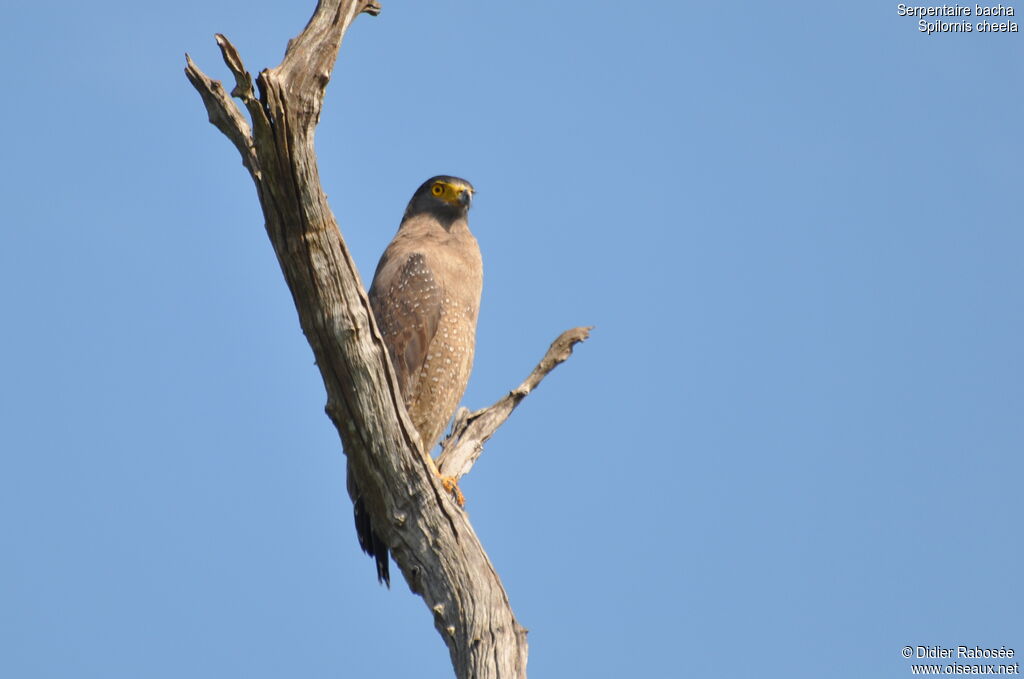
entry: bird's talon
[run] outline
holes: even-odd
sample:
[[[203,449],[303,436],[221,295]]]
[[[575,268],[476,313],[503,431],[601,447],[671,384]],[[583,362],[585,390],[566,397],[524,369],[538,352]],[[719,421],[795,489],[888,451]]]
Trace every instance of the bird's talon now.
[[[440,476],[442,484],[446,491],[452,494],[455,500],[460,507],[463,507],[465,503],[465,498],[457,485],[457,479],[452,476]]]

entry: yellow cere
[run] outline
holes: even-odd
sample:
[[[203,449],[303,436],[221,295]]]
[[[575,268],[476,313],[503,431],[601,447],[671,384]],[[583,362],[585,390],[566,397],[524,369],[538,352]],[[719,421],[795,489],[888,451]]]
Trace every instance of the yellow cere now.
[[[459,204],[459,196],[462,191],[469,191],[472,195],[473,191],[469,186],[459,183],[452,183],[441,181],[433,183],[431,190],[432,194],[451,204]]]

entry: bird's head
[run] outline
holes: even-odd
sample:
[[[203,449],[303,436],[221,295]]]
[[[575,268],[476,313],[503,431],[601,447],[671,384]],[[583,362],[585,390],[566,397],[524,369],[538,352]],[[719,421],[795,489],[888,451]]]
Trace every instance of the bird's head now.
[[[408,206],[405,214],[406,218],[419,214],[426,213],[432,214],[446,222],[450,222],[458,218],[465,218],[471,204],[475,188],[467,181],[453,176],[441,175],[433,177],[422,184],[414,194]]]

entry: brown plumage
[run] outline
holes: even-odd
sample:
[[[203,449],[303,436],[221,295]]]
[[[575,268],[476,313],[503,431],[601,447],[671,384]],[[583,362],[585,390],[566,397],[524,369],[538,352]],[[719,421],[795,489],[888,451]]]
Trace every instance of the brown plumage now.
[[[397,233],[381,257],[369,293],[371,305],[398,378],[399,387],[412,421],[420,437],[423,452],[428,458],[462,397],[471,371],[482,282],[482,262],[478,245],[468,226],[467,215],[474,190],[470,182],[450,176],[437,176],[422,184],[411,199]],[[357,495],[355,506],[357,532],[363,549],[377,560],[378,579],[389,584],[387,547],[375,532]]]

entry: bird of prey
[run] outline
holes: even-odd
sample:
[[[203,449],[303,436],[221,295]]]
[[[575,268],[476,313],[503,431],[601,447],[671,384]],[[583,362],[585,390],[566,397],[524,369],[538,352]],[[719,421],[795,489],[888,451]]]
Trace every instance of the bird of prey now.
[[[467,216],[475,189],[467,180],[445,175],[429,179],[413,193],[396,235],[380,258],[369,293],[370,304],[398,378],[400,392],[431,468],[438,473],[430,454],[451,418],[466,388],[473,361],[477,318],[482,287],[482,260],[477,242],[469,229]],[[356,490],[354,496],[356,529],[362,549],[376,560],[378,580],[389,585],[388,549],[374,529]],[[463,499],[452,478],[441,479],[462,505]]]

